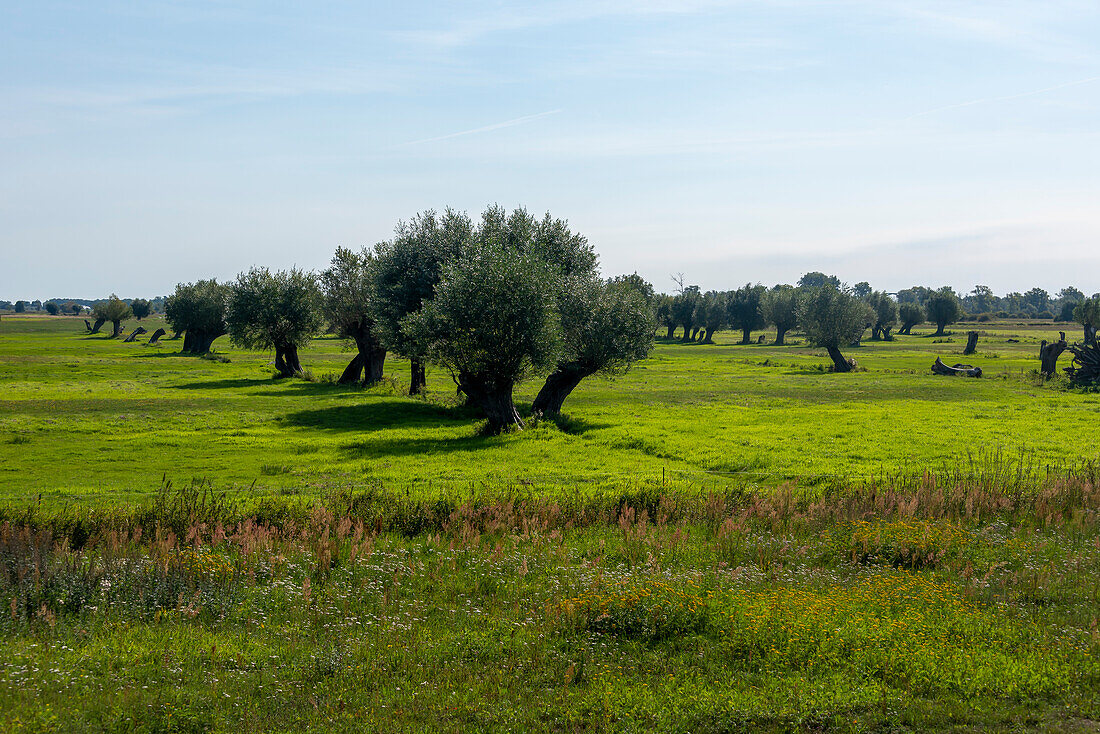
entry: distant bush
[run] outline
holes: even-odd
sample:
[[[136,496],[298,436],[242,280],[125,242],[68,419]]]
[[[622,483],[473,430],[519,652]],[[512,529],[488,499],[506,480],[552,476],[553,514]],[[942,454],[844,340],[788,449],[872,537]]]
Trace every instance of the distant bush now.
[[[1054,320],[1054,314],[1049,311],[1041,311],[1034,316],[1038,319],[1049,320]]]
[[[978,315],[977,320],[978,321],[983,323],[992,321],[994,317],[992,313],[986,312]]]
[[[996,312],[996,318],[1001,319],[1005,319],[1010,317],[1010,314],[1006,311],[1001,311]]]

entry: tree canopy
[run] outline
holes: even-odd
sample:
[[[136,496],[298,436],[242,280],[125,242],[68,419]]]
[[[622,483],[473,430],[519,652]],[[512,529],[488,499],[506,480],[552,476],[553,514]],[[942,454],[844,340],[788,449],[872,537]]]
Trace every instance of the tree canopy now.
[[[937,324],[936,336],[943,335],[946,325],[957,322],[962,314],[962,309],[958,298],[951,286],[944,286],[929,295],[925,303],[925,307],[928,320]]]
[[[762,300],[767,290],[765,286],[759,284],[755,285],[749,283],[729,293],[728,303],[728,320],[731,327],[742,331],[741,345],[750,343],[751,331],[763,328],[766,323],[761,313]]]
[[[830,286],[808,289],[800,304],[799,313],[799,322],[810,344],[826,349],[834,363],[834,370],[838,372],[849,372],[854,365],[843,357],[839,347],[856,342],[865,331],[868,315],[868,307],[866,303],[852,294]]]
[[[357,351],[355,356],[344,371],[339,381],[344,384],[358,381],[364,373],[367,382],[372,383],[382,379],[386,351],[380,341],[374,315],[376,306],[372,253],[367,250],[357,253],[345,248],[337,248],[329,267],[318,275],[324,297],[322,303],[324,314],[338,335],[354,342]]]
[[[133,315],[130,306],[113,294],[108,300],[96,302],[91,310],[98,323],[108,322],[112,323],[113,329],[112,337],[117,337],[121,331],[121,323]]]
[[[242,348],[275,350],[275,366],[279,376],[291,376],[303,373],[297,350],[307,344],[322,324],[320,308],[321,298],[316,279],[312,274],[296,269],[273,272],[263,267],[254,267],[246,273],[239,274],[236,281],[232,284],[226,312],[226,322],[230,336],[234,343]]]
[[[761,296],[760,311],[761,315],[765,322],[772,325],[776,328],[776,336],[775,345],[784,346],[786,333],[797,326],[800,291],[791,285],[778,285]]]
[[[185,333],[182,351],[194,354],[204,354],[210,351],[215,340],[228,332],[226,314],[231,288],[230,284],[219,284],[214,278],[186,284],[177,284],[175,291],[165,301],[165,320],[176,333]]]

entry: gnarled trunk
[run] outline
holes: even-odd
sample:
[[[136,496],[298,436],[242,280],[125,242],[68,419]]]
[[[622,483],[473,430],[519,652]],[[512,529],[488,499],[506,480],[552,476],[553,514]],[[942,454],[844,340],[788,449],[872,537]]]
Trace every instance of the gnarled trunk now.
[[[151,344],[157,344],[160,338],[166,334],[166,331],[162,328],[158,328],[152,335],[148,343]]]
[[[682,341],[687,342],[691,340],[691,326],[690,322],[685,322],[683,325],[683,330]]]
[[[777,327],[777,334],[776,339],[774,343],[775,346],[785,346],[785,335],[789,329]]]
[[[350,384],[358,381],[365,374],[364,382],[371,384],[378,382],[382,379],[386,351],[381,345],[379,341],[368,332],[362,332],[353,337],[357,348],[357,353],[343,372],[339,380],[339,384]]]
[[[514,405],[512,395],[513,387],[512,383],[498,384],[490,384],[466,375],[459,375],[459,386],[472,402],[480,407],[488,421],[488,429],[490,433],[497,434],[513,427],[522,429],[524,424]]]
[[[694,326],[691,331],[690,341],[696,341],[698,334],[700,330],[700,327]]]
[[[142,334],[146,333],[147,330],[143,327],[139,325],[124,341],[124,343],[129,343],[135,341],[138,336]]]
[[[110,338],[116,338],[120,335],[121,331],[121,320],[112,321],[113,332]]]
[[[740,344],[744,345],[751,344],[751,329],[742,328],[742,339]]]
[[[836,372],[844,373],[852,371],[854,365],[843,356],[838,347],[834,346],[828,346],[827,351],[833,362],[834,370]]]
[[[92,325],[87,319],[83,319],[86,326],[87,331],[90,332],[92,331]]]
[[[887,326],[881,328],[881,332],[882,340],[887,341],[892,341],[893,339],[890,333],[891,327]]]
[[[666,339],[673,339],[676,326],[674,325],[666,325]]]
[[[275,344],[275,367],[278,372],[280,377],[291,377],[302,373],[302,368],[299,359],[296,345],[292,344]]]
[[[716,329],[705,329],[703,335],[702,342],[708,344],[713,344],[713,335]]]
[[[937,323],[937,330],[934,334],[934,336],[943,336],[946,324],[947,323]]]
[[[106,320],[101,318],[97,318],[93,326],[91,327],[90,332],[91,334],[95,334],[99,333],[101,328],[106,322]]]
[[[187,330],[184,335],[183,346],[182,344],[181,353],[190,353],[194,350],[192,346],[195,340],[195,333],[191,330]]]
[[[549,375],[536,397],[532,406],[535,411],[545,414],[559,414],[565,400],[580,381],[592,373],[575,364],[560,365]]]
[[[880,341],[880,328],[876,325],[872,327],[872,333],[870,339],[872,341]]]
[[[412,359],[410,370],[410,384],[409,395],[416,395],[423,394],[426,389],[426,368],[424,363],[418,359]]]
[[[937,357],[931,368],[934,374],[949,376],[963,375],[964,376],[980,378],[983,373],[981,368],[966,364],[957,364],[949,366],[942,362],[941,358]]]

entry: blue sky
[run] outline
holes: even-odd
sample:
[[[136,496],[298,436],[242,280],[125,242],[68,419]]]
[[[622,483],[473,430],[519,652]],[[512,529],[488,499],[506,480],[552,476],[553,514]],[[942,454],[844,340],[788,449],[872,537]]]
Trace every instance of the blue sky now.
[[[456,207],[476,214],[493,202],[563,216],[596,245],[607,274],[637,271],[667,290],[675,271],[705,288],[794,281],[806,270],[822,270],[891,290],[915,284],[990,285],[996,292],[1072,284],[1089,293],[1100,290],[1100,3],[1085,1],[742,0],[432,3],[105,2],[6,2],[0,5],[0,298],[153,296],[200,277],[230,278],[253,264],[321,268],[337,245],[360,246],[388,237],[396,222],[426,208]]]

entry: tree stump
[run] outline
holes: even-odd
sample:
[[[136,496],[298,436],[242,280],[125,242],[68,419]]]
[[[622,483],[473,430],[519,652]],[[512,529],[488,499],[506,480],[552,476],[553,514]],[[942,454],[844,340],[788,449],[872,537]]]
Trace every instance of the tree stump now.
[[[938,356],[931,368],[934,374],[948,376],[964,375],[964,376],[981,378],[982,374],[981,368],[966,364],[956,364],[950,367],[944,363]]]
[[[766,335],[763,335],[763,334],[758,337],[757,344],[764,344],[766,341]]]
[[[135,341],[138,336],[142,334],[146,333],[146,328],[139,326],[128,336],[125,338],[123,343],[129,343]]]
[[[148,343],[151,344],[157,344],[160,337],[165,335],[166,331],[162,328],[158,328],[152,335]]]
[[[1068,347],[1065,337],[1065,332],[1060,332],[1060,341],[1048,343],[1045,339],[1042,341],[1040,349],[1041,370],[1041,374],[1045,377],[1049,378],[1055,376],[1057,369],[1057,363],[1060,356]]]
[[[968,336],[967,344],[963,352],[964,355],[970,355],[975,353],[979,336],[979,332],[975,331],[969,331],[967,336]]]

